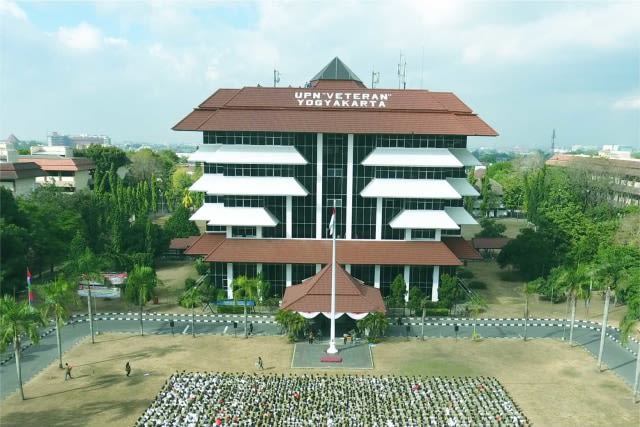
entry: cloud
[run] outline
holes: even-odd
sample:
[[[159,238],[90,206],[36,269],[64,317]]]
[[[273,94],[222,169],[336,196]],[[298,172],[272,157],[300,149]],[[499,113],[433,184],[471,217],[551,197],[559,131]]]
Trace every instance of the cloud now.
[[[638,4],[594,3],[593,7],[586,4],[582,8],[569,7],[527,22],[510,22],[506,24],[496,24],[474,28],[465,31],[465,45],[462,52],[463,62],[476,63],[494,60],[505,62],[533,62],[548,61],[551,54],[573,52],[577,49],[588,50],[616,49],[631,45],[640,37],[640,9]]]
[[[635,96],[629,96],[615,101],[612,105],[614,109],[633,110],[640,110],[640,94]]]
[[[106,46],[123,46],[127,45],[127,41],[121,38],[105,37],[99,29],[84,22],[75,27],[60,27],[55,34],[58,41],[64,46],[72,51],[89,52],[99,50]]]
[[[15,2],[6,0],[0,0],[0,15],[7,15],[17,19],[23,20],[27,20],[26,14],[21,8],[17,6]]]

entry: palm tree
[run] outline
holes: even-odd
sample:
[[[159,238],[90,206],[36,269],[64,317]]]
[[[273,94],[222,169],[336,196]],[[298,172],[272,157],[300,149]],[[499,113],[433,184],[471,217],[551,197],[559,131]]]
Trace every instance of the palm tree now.
[[[182,304],[192,309],[191,323],[192,334],[195,339],[195,307],[203,302],[203,297],[202,290],[198,286],[194,286],[185,292],[181,300]]]
[[[125,290],[125,295],[128,300],[139,305],[139,315],[141,336],[144,336],[143,323],[143,307],[149,299],[151,293],[156,283],[156,277],[155,272],[151,267],[147,266],[135,265],[132,272],[128,276],[127,282]]]
[[[380,312],[371,312],[365,317],[357,322],[358,330],[366,335],[369,342],[375,343],[380,336],[385,332],[389,325],[389,320],[387,316]]]
[[[573,343],[573,333],[575,322],[577,300],[586,296],[588,292],[588,275],[584,266],[573,267],[556,267],[551,273],[550,278],[556,285],[568,295],[571,308],[571,316],[569,342],[571,346]]]
[[[525,297],[524,322],[524,327],[523,340],[526,341],[527,339],[527,330],[529,315],[529,300],[530,296],[536,293],[540,287],[544,285],[544,278],[539,278],[531,282],[525,283],[523,290]]]
[[[288,337],[291,342],[295,341],[295,337],[304,329],[306,321],[305,318],[298,313],[290,310],[279,309],[275,316],[275,320],[281,327],[284,332],[287,333]]]
[[[46,322],[41,313],[29,306],[27,302],[18,303],[12,295],[5,295],[0,302],[0,351],[5,352],[7,344],[12,343],[14,347],[14,354],[16,362],[17,374],[21,398],[23,400],[25,399],[22,385],[21,368],[21,350],[22,341],[21,336],[24,335],[30,339],[35,344],[39,343],[39,339],[38,326],[45,326]]]
[[[42,302],[42,310],[44,318],[52,317],[55,323],[59,363],[59,368],[63,367],[62,359],[61,336],[60,329],[64,326],[64,322],[68,319],[71,313],[71,308],[77,305],[79,301],[76,290],[59,274],[55,281],[35,288],[40,297]]]
[[[472,312],[474,320],[473,327],[472,339],[475,340],[479,338],[479,336],[476,332],[477,318],[480,312],[486,309],[488,306],[485,300],[475,293],[470,293],[470,299],[468,303],[468,309]]]
[[[245,338],[248,338],[248,333],[247,304],[249,300],[254,300],[258,292],[257,279],[249,279],[245,276],[237,276],[232,283],[233,295],[235,302],[239,299],[243,299],[244,317],[244,330]]]

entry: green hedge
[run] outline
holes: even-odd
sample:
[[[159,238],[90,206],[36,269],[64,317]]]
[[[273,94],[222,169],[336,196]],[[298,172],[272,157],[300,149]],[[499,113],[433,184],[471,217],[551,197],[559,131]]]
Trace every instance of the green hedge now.
[[[449,315],[449,311],[447,308],[443,308],[439,307],[440,308],[427,308],[426,311],[426,316],[437,317],[445,317]]]
[[[474,281],[470,281],[469,284],[468,284],[471,289],[487,289],[487,284],[484,282],[476,280],[472,280]]]
[[[243,314],[244,310],[242,305],[232,306],[234,305],[228,306],[220,305],[222,306],[217,306],[217,313],[222,314]]]

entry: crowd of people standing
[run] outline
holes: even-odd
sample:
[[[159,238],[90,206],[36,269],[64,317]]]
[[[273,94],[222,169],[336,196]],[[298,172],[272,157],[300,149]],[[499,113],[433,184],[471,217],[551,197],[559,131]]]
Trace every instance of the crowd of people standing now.
[[[332,375],[294,375],[251,373],[183,373],[172,374],[152,404],[138,420],[135,426],[238,426],[360,426],[383,427],[410,426],[527,426],[529,422],[496,379],[487,377],[459,377],[452,378],[430,377]]]

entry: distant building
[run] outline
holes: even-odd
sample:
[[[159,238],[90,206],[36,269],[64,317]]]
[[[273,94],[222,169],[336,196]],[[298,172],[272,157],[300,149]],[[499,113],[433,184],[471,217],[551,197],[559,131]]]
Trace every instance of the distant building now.
[[[369,284],[387,296],[394,278],[401,274],[409,288],[418,288],[433,301],[437,301],[441,274],[453,274],[466,258],[480,256],[461,236],[461,225],[477,223],[463,207],[463,198],[479,195],[466,178],[468,169],[480,163],[467,149],[467,136],[497,136],[496,132],[451,92],[433,92],[425,90],[369,89],[339,58],[334,59],[304,88],[245,87],[238,89],[219,89],[176,125],[174,130],[203,132],[203,143],[189,159],[202,165],[205,173],[190,189],[205,194],[204,203],[190,219],[207,222],[207,231],[184,252],[203,256],[210,265],[210,276],[217,287],[225,286],[231,298],[233,277],[262,275],[279,297],[286,289],[318,276],[331,261],[331,237],[328,226],[336,205],[337,264],[352,280]]]
[[[14,196],[19,196],[31,193],[38,185],[36,181],[46,176],[48,174],[41,169],[39,165],[33,162],[12,162],[8,163],[4,162],[0,164],[0,186],[4,187],[13,192]]]
[[[18,153],[14,146],[13,142],[0,142],[0,163],[6,163],[17,162],[19,157]]]
[[[91,160],[86,158],[72,157],[40,156],[31,155],[33,156],[20,156],[19,163],[34,163],[40,167],[46,174],[36,177],[36,183],[41,185],[52,184],[62,189],[66,192],[75,192],[89,188],[92,174],[96,167],[95,163]]]
[[[47,146],[65,146],[73,148],[86,148],[91,145],[95,144],[102,145],[111,145],[111,138],[105,135],[87,135],[89,134],[71,135],[60,134],[57,132],[50,132],[47,136]]]
[[[603,180],[607,187],[610,202],[616,205],[640,205],[640,160],[629,158],[624,159],[586,156],[582,155],[578,155],[558,154],[547,160],[546,164],[551,166],[566,167],[580,169],[584,171],[594,180]]]

